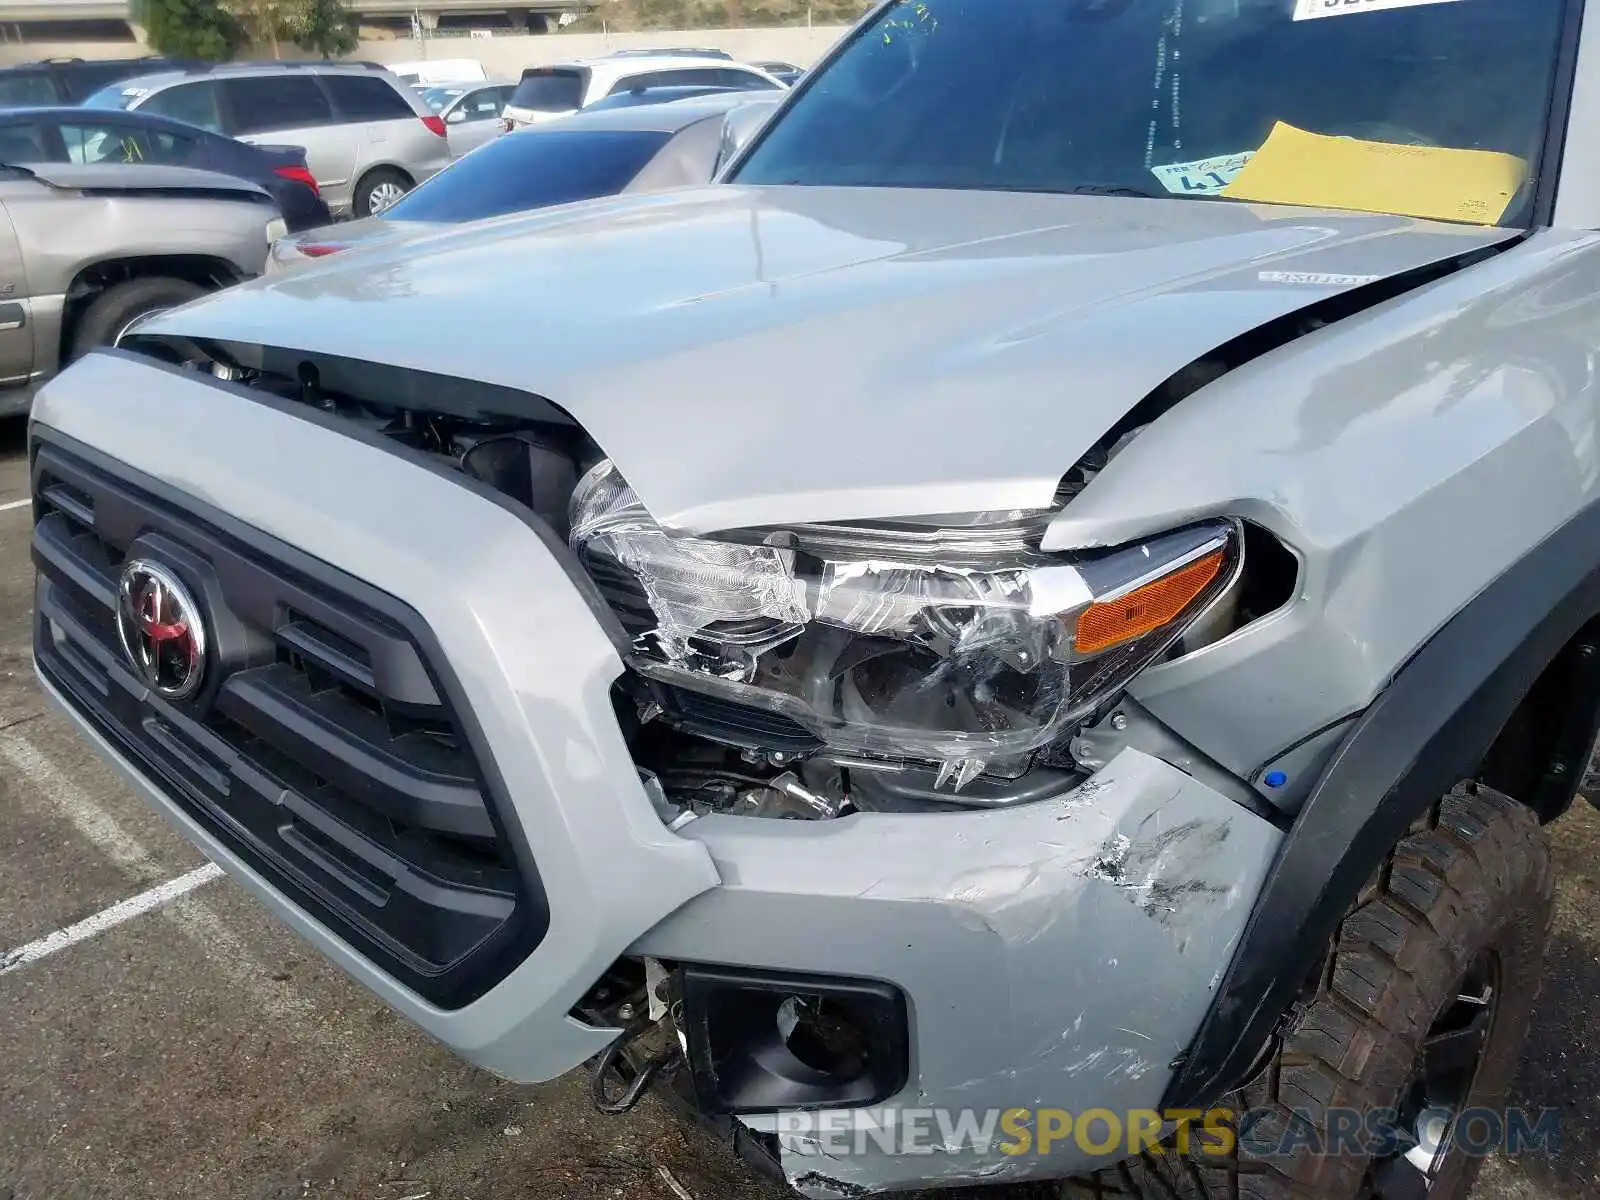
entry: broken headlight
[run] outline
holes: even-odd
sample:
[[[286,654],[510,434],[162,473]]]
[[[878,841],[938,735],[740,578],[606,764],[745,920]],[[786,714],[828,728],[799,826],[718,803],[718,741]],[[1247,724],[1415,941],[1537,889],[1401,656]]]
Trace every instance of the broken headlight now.
[[[1047,514],[988,514],[927,524],[810,526],[717,539],[671,536],[658,526],[608,459],[580,479],[571,506],[570,543],[594,575],[636,581],[654,626],[635,637],[634,667],[647,676],[785,714],[837,751],[940,763],[940,779],[959,788],[987,767],[1016,767],[1116,694],[1229,588],[1240,564],[1240,534],[1233,522],[1210,521],[1113,551],[1067,558],[1035,549]]]

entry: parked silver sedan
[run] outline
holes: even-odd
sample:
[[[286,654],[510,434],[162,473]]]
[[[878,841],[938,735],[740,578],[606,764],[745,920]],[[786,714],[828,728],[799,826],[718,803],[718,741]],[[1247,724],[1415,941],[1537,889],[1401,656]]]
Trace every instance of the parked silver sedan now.
[[[354,248],[391,244],[448,225],[627,192],[650,191],[709,182],[721,161],[755,132],[787,93],[728,92],[653,105],[580,112],[505,135],[462,158],[379,215],[280,238],[273,247],[265,269],[268,274]]]
[[[426,105],[445,122],[451,155],[458,158],[504,132],[501,114],[516,86],[513,82],[443,84],[417,88],[418,92]]]

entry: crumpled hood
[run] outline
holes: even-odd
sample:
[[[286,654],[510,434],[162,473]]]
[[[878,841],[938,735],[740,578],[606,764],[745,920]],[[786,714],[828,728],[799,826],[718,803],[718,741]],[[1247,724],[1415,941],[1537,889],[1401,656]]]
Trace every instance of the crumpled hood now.
[[[688,532],[814,520],[881,518],[1049,505],[1061,476],[1136,402],[1186,364],[1262,323],[1350,287],[1509,238],[1513,233],[1394,217],[1224,202],[891,189],[747,188],[724,186],[567,206],[371,248],[217,295],[152,320],[146,330],[338,354],[520,389],[550,399],[580,422],[615,461],[659,522]]]

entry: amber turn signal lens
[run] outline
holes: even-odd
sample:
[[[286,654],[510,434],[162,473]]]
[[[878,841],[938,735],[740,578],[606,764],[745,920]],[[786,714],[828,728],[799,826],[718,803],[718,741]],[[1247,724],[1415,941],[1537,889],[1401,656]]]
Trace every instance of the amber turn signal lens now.
[[[1217,576],[1223,565],[1224,555],[1219,549],[1113,601],[1093,603],[1079,615],[1076,628],[1075,648],[1078,654],[1098,653],[1145,635],[1170,623],[1201,595]]]

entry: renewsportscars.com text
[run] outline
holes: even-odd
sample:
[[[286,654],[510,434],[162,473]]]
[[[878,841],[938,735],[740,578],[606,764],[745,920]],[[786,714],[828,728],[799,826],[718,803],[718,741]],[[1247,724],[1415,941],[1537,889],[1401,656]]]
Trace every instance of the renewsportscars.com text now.
[[[1382,1157],[1419,1146],[1432,1151],[1447,1142],[1477,1156],[1503,1149],[1509,1153],[1555,1153],[1559,1145],[1560,1115],[1556,1109],[1434,1109],[1408,1115],[1389,1109],[1334,1108],[1317,1114],[1272,1108],[1238,1111],[1229,1108],[1113,1111],[1102,1107],[1075,1112],[1061,1108],[959,1109],[879,1108],[845,1111],[779,1113],[775,1130],[783,1148],[792,1153],[839,1157],[877,1153],[899,1155],[968,1152],[1017,1156],[1072,1149],[1084,1155],[1125,1157],[1160,1151],[1269,1159],[1304,1154]]]

